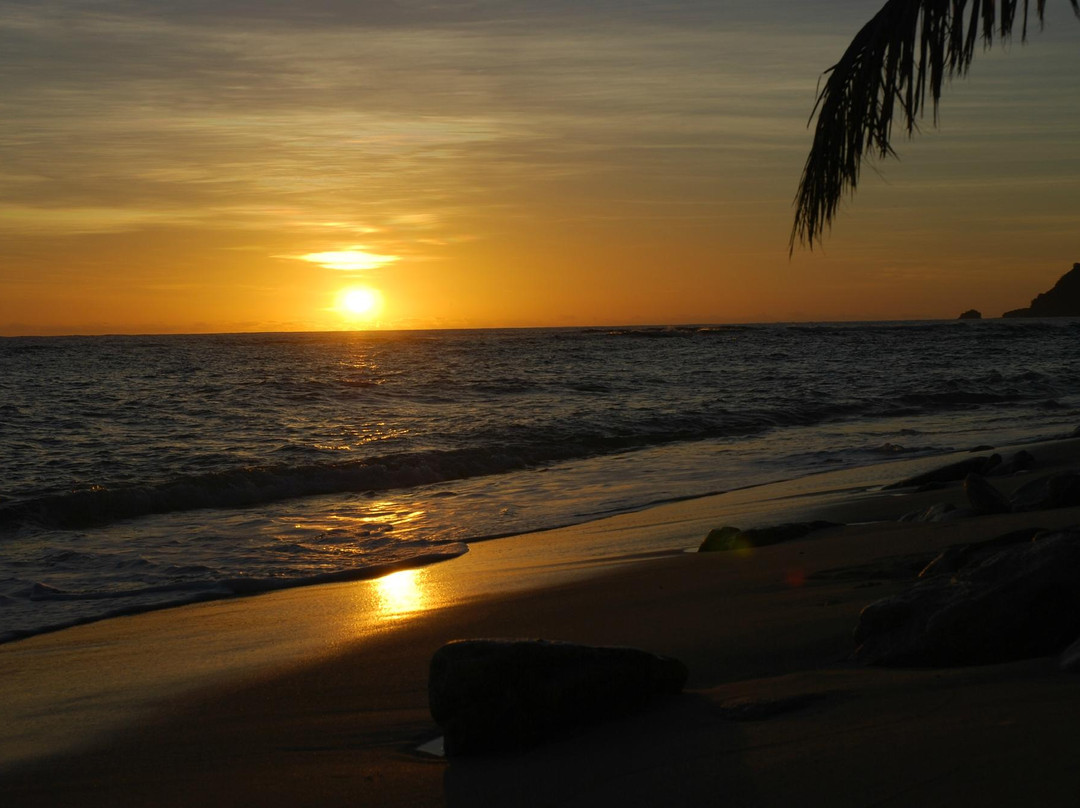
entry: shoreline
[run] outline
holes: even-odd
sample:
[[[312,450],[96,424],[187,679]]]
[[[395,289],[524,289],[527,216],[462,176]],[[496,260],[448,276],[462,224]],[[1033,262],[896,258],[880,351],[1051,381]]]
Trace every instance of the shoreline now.
[[[900,455],[866,464],[807,472],[796,476],[732,487],[725,490],[671,496],[609,511],[600,511],[567,521],[541,527],[478,535],[474,537],[431,542],[426,550],[399,559],[374,563],[370,566],[349,568],[296,579],[238,578],[212,582],[175,601],[120,606],[109,612],[79,617],[34,629],[14,629],[0,635],[0,648],[7,644],[103,621],[129,617],[151,612],[188,607],[202,603],[261,595],[275,591],[378,578],[398,570],[422,567],[445,562],[482,543],[506,539],[527,540],[528,536],[575,528],[591,523],[682,503],[725,497],[739,497],[746,491],[782,489],[799,486],[801,481],[843,475],[855,478],[856,486],[873,487],[893,478],[886,472],[892,468],[911,470],[942,463],[947,458],[963,458],[974,449],[953,449],[931,454]],[[998,447],[1003,451],[1066,440],[1066,436],[1048,437],[1043,436]],[[454,552],[457,546],[466,546],[466,551]]]
[[[955,489],[916,494],[868,490],[945,460],[940,455],[850,469],[659,506],[550,531],[478,543],[466,555],[397,578],[397,592],[382,580],[289,589],[268,595],[210,602],[104,621],[0,646],[0,683],[19,696],[0,748],[0,784],[21,799],[14,804],[116,804],[190,804],[196,798],[225,806],[245,783],[253,799],[268,805],[343,804],[345,784],[374,804],[457,805],[462,792],[508,782],[534,766],[567,766],[567,748],[585,747],[622,774],[604,786],[624,796],[634,778],[603,752],[603,742],[626,745],[611,726],[505,761],[453,762],[423,758],[410,750],[437,730],[426,712],[426,662],[439,644],[463,636],[530,636],[636,646],[685,659],[691,670],[690,692],[681,703],[617,723],[630,739],[651,724],[661,734],[703,722],[727,738],[730,722],[708,718],[738,694],[797,691],[821,694],[821,704],[755,728],[766,734],[817,713],[827,723],[856,708],[834,689],[891,704],[933,693],[936,680],[976,681],[974,693],[995,692],[1010,675],[1049,691],[1065,686],[1043,660],[950,672],[904,674],[855,668],[846,661],[854,619],[863,605],[900,586],[895,582],[813,578],[825,569],[857,569],[898,555],[935,553],[948,544],[996,535],[1023,523],[1052,527],[1080,522],[1078,509],[981,517],[946,523],[883,522],[924,502],[956,496]],[[744,527],[810,516],[848,523],[805,539],[755,550],[751,558],[683,552],[723,522]],[[1039,461],[1038,472],[1074,463],[1080,440],[1028,445]],[[694,789],[713,782],[687,761]],[[79,689],[93,676],[104,677],[97,689]],[[805,585],[790,585],[792,569],[801,571]],[[575,770],[578,779],[597,775]]]

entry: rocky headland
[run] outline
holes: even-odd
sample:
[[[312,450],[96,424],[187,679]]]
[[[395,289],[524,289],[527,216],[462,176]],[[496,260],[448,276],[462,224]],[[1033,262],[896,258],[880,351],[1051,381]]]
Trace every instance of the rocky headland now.
[[[1074,263],[1072,269],[1060,278],[1052,289],[1038,295],[1032,301],[1029,307],[1007,311],[1002,316],[1008,318],[1041,317],[1080,317],[1080,263]]]

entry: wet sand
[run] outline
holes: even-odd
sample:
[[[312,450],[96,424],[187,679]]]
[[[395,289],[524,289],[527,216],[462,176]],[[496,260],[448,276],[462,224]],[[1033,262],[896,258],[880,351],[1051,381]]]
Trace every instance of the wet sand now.
[[[1050,528],[1080,523],[1080,509],[977,517],[941,523],[898,523],[897,515],[934,502],[963,500],[958,487],[922,494],[876,490],[876,486],[949,461],[940,457],[845,472],[664,506],[570,528],[480,544],[461,558],[377,581],[315,587],[105,621],[0,647],[0,678],[10,717],[0,735],[0,789],[6,805],[434,805],[465,806],[663,805],[1073,805],[1080,791],[1073,751],[1080,742],[1080,679],[1058,671],[1055,658],[970,668],[910,670],[860,668],[850,662],[852,628],[863,605],[910,585],[913,568],[945,547],[1035,525]],[[532,637],[638,647],[683,659],[691,673],[686,695],[659,702],[645,712],[521,754],[448,762],[415,749],[439,733],[427,712],[427,664],[433,651],[451,638]],[[762,525],[812,517],[846,522],[800,540],[740,553],[684,553],[720,524]],[[1075,440],[1034,447],[1038,475],[1077,464],[1080,442]],[[1023,475],[993,482],[1007,489],[1032,477]]]

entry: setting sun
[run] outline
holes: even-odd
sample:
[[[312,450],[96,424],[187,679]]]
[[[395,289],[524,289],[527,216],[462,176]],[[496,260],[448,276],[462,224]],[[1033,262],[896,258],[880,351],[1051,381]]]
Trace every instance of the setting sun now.
[[[365,287],[353,287],[343,291],[340,295],[338,301],[338,310],[347,317],[354,318],[372,318],[378,314],[382,306],[382,296],[377,290]]]

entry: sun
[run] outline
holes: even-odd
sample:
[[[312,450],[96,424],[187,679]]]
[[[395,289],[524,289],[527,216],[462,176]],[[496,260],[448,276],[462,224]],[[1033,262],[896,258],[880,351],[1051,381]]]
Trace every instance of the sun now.
[[[382,294],[377,290],[367,287],[351,287],[344,290],[339,294],[337,309],[344,316],[351,319],[371,319],[377,316],[382,307]]]

